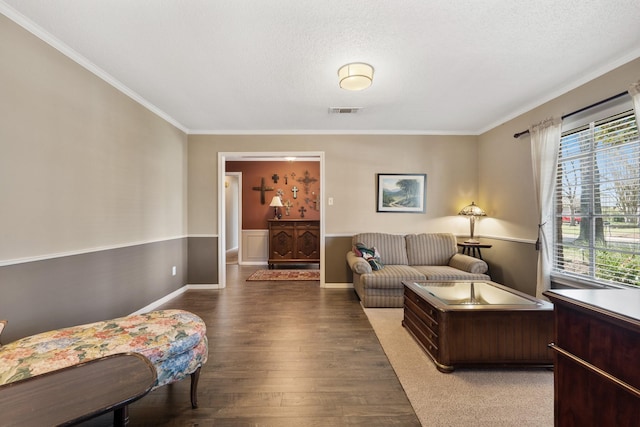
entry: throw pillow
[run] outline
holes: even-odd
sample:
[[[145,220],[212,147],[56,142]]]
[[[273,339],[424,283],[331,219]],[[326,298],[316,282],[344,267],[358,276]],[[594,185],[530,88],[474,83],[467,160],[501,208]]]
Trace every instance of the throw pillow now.
[[[357,244],[353,246],[352,250],[355,254],[356,256],[361,257],[362,257],[362,253],[358,247],[359,244]]]
[[[380,270],[385,267],[380,260],[380,255],[378,251],[375,247],[369,248],[363,243],[357,243],[354,248],[354,251],[356,254],[360,253],[360,256],[366,260],[371,266],[374,271]]]
[[[372,270],[376,271],[379,270],[380,270],[385,267],[384,266],[380,261],[374,258],[371,258],[366,261],[371,265]]]

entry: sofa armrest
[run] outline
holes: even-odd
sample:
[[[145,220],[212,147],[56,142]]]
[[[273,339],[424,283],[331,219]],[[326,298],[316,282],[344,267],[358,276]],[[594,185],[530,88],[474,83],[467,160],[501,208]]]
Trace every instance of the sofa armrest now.
[[[347,263],[353,272],[360,274],[372,273],[372,268],[370,264],[363,258],[356,255],[353,251],[348,251],[346,257]]]
[[[488,266],[485,261],[471,256],[458,253],[455,253],[451,258],[449,262],[449,266],[454,268],[471,273],[478,274],[485,274],[488,270]]]

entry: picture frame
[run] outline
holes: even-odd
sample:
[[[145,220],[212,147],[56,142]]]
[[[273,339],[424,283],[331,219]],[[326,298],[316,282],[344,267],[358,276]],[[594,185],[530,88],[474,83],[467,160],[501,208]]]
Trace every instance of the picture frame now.
[[[406,213],[426,213],[426,174],[380,173],[377,176],[377,212]]]

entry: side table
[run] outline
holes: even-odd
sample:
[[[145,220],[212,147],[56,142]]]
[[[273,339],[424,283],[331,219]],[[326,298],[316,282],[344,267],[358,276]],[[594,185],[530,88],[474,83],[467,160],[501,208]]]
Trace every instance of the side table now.
[[[464,254],[476,257],[483,260],[481,253],[480,248],[490,248],[493,246],[489,244],[476,243],[472,243],[458,242],[457,246],[462,248],[462,254]]]

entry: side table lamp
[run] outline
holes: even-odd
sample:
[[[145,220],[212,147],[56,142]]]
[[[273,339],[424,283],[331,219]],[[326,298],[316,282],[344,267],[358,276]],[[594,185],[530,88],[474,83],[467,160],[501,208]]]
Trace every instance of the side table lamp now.
[[[271,201],[269,206],[274,208],[274,219],[280,219],[281,215],[279,215],[278,210],[278,208],[283,206],[282,202],[279,196],[274,196]]]
[[[463,243],[480,244],[479,240],[474,239],[474,229],[476,218],[480,216],[486,216],[485,211],[476,205],[474,201],[471,204],[464,207],[458,214],[469,217],[470,223],[470,238]]]

